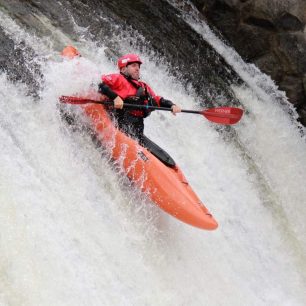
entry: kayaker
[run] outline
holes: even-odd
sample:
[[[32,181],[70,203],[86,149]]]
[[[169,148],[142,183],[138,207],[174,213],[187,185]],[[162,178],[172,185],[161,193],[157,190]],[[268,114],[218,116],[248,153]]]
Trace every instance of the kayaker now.
[[[105,75],[102,76],[102,81],[99,85],[99,92],[114,101],[114,108],[112,113],[117,120],[119,128],[129,134],[135,137],[141,141],[143,137],[144,127],[144,118],[148,117],[153,110],[147,109],[124,109],[123,106],[124,102],[131,104],[166,107],[172,109],[172,113],[175,114],[181,111],[181,108],[169,100],[155,94],[151,87],[144,82],[140,81],[140,66],[142,62],[138,55],[134,54],[128,54],[119,58],[118,63],[117,63],[120,73]]]
[[[123,103],[158,106],[171,108],[173,114],[180,112],[181,108],[170,101],[156,95],[152,89],[146,83],[139,81],[140,75],[140,66],[142,62],[137,54],[128,54],[119,58],[118,63],[118,67],[121,73],[106,75],[102,75],[102,81],[99,85],[99,93],[104,95],[108,99],[114,101],[114,108],[108,108],[109,113],[116,119],[119,129],[133,137],[138,139],[139,143],[145,147],[153,154],[168,166],[175,167],[175,163],[168,153],[167,153],[143,134],[144,130],[144,118],[150,115],[151,109],[123,109]],[[72,46],[66,46],[61,53],[62,57],[68,59],[73,59],[81,56],[78,50]],[[64,114],[67,121],[68,115]]]
[[[126,54],[118,59],[117,63],[120,73],[111,74],[102,76],[102,81],[99,85],[99,92],[114,102],[114,108],[109,109],[110,114],[116,119],[119,129],[135,138],[154,155],[168,166],[175,167],[175,163],[168,153],[163,150],[157,145],[144,135],[144,118],[148,117],[153,110],[147,109],[124,109],[124,103],[171,108],[174,115],[182,110],[181,108],[173,102],[155,94],[151,87],[144,82],[140,81],[140,66],[142,62],[138,55],[134,54]]]

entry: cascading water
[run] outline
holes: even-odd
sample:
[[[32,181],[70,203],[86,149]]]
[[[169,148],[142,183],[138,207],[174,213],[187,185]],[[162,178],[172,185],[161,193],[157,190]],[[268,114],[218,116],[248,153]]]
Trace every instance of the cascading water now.
[[[99,74],[114,72],[116,68],[104,54],[104,46],[84,37],[86,30],[75,25],[74,36],[84,57],[75,61],[63,61],[52,46],[73,43],[72,39],[59,28],[52,26],[53,38],[49,42],[22,28],[2,10],[0,26],[17,47],[21,41],[36,52],[35,59],[25,59],[25,66],[34,60],[40,65],[43,77],[38,92],[39,99],[27,95],[27,86],[11,81],[7,73],[0,75],[0,138],[1,142],[0,177],[0,305],[233,305],[305,305],[306,269],[304,223],[306,214],[304,206],[306,195],[303,186],[305,179],[305,141],[286,107],[275,102],[275,93],[258,87],[258,78],[266,78],[258,73],[256,80],[249,78],[248,85],[232,87],[238,99],[247,112],[242,121],[228,134],[216,130],[214,125],[195,115],[181,114],[175,117],[170,114],[155,112],[146,121],[146,134],[172,155],[183,171],[194,189],[219,222],[219,230],[212,232],[202,231],[182,223],[162,212],[129,185],[125,177],[115,171],[105,155],[92,142],[85,130],[72,131],[61,121],[58,109],[58,96],[85,91],[99,80]],[[157,59],[136,49],[143,59],[142,76],[159,94],[178,102],[185,108],[195,108],[199,100],[196,95],[190,96],[179,81],[169,74],[166,67],[156,64]],[[232,50],[223,45],[226,59],[244,79],[245,69],[238,65]],[[197,32],[204,35],[201,21],[193,21]],[[222,44],[214,37],[207,38],[217,50]],[[45,15],[44,24],[49,30],[52,24]],[[121,48],[126,49],[126,43],[122,42]]]

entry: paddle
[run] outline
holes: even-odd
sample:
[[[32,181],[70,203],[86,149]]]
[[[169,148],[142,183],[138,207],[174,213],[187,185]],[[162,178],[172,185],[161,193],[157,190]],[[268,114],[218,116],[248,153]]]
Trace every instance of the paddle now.
[[[237,123],[241,118],[243,113],[243,109],[232,107],[215,107],[217,108],[212,108],[200,111],[192,110],[180,110],[184,113],[189,113],[198,114],[202,115],[210,121],[221,124],[227,125],[231,125]],[[77,97],[69,96],[62,96],[58,99],[63,103],[72,104],[85,104],[92,103],[106,105],[112,105],[114,102],[106,101],[100,101]],[[171,109],[169,108],[155,106],[139,105],[124,103],[124,108],[147,109],[167,111],[171,111]]]

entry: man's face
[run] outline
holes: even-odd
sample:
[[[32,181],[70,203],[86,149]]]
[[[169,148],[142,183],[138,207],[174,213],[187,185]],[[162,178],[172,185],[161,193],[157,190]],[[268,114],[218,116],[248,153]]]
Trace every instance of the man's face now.
[[[136,80],[138,80],[140,77],[140,64],[138,63],[132,63],[127,66],[123,68],[122,67],[122,72],[126,75],[127,75]]]

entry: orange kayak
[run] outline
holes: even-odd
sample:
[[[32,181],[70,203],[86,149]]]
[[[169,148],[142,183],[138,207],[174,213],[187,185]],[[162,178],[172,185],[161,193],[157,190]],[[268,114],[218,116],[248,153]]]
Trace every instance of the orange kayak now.
[[[209,230],[215,230],[218,226],[217,222],[192,189],[183,174],[179,167],[175,166],[174,168],[169,167],[164,164],[145,148],[141,146],[138,142],[116,128],[102,105],[92,104],[87,104],[82,106],[87,116],[90,120],[97,137],[103,145],[108,145],[112,148],[111,153],[114,160],[120,159],[123,168],[128,178],[150,197],[150,199],[166,212],[178,219],[186,223],[199,228]]]

